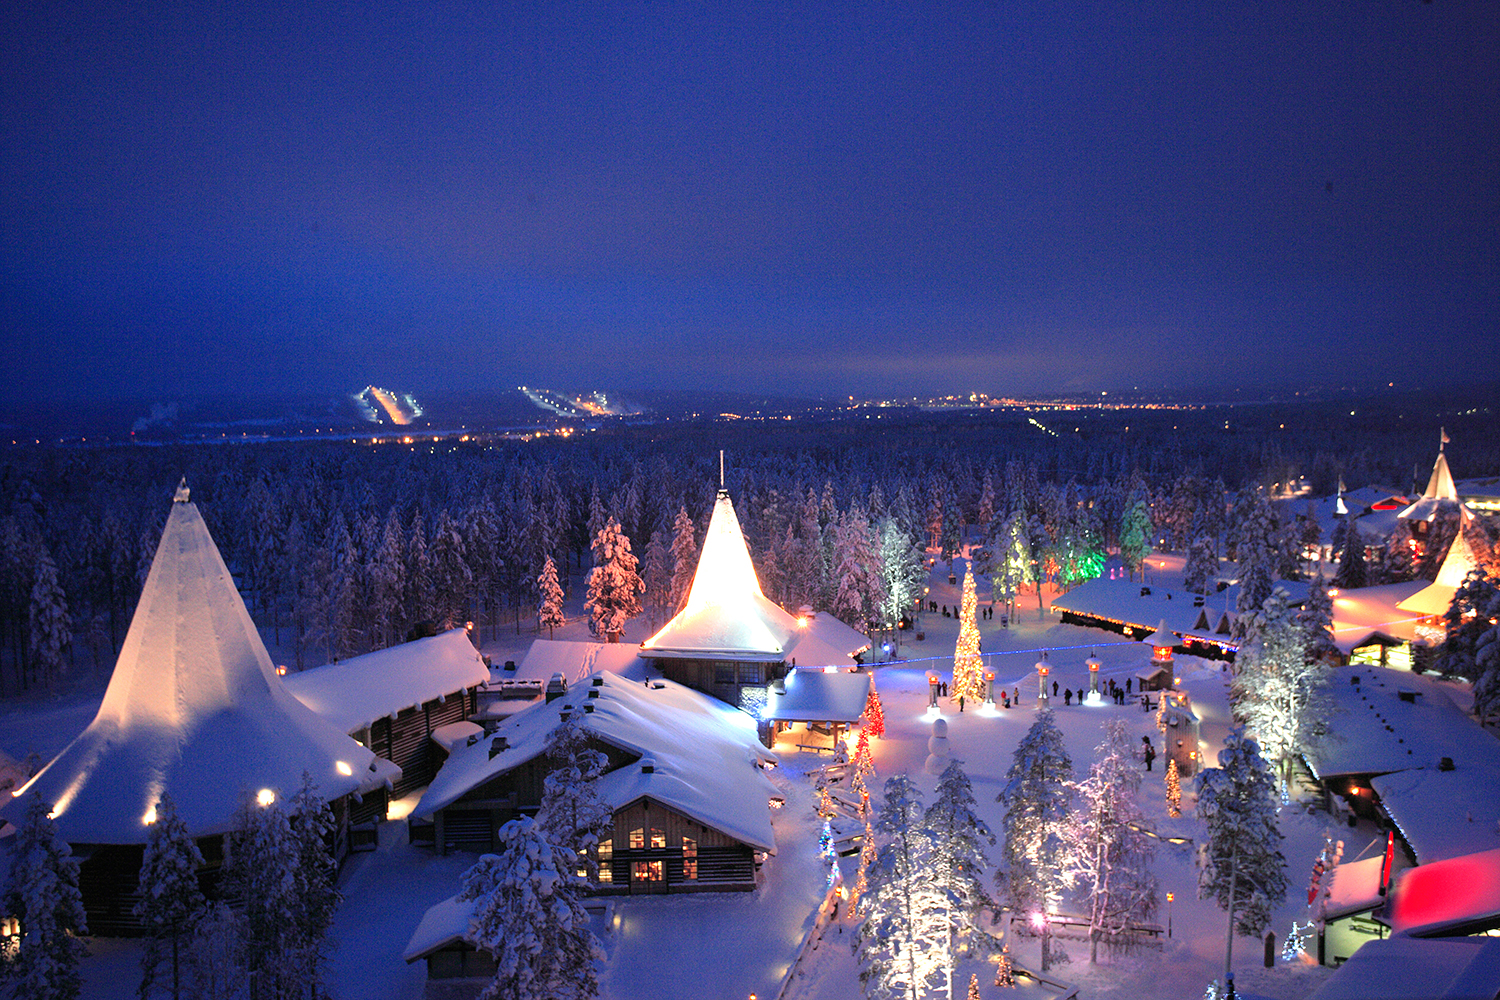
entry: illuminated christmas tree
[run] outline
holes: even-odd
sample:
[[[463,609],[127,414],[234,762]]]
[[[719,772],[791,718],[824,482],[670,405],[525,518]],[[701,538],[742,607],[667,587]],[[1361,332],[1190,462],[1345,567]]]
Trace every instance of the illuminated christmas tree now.
[[[838,863],[838,855],[833,842],[833,838],[829,819],[825,819],[822,832],[819,839],[820,847],[823,858],[829,866],[829,872],[827,878],[827,887],[830,891],[843,880]]]
[[[874,768],[869,746],[867,730],[861,729],[852,765],[851,788],[859,795],[859,812],[862,819],[867,817],[869,802],[868,779],[874,775]]]
[[[868,730],[871,736],[882,737],[885,731],[885,725],[881,700],[875,688],[872,676],[870,689],[864,714],[865,724],[862,730],[861,738],[864,739],[864,730]]]
[[[1000,954],[996,977],[994,984],[996,987],[1009,988],[1015,988],[1016,984],[1014,979],[1012,962],[1008,953],[1008,945],[1004,945]]]
[[[967,1000],[981,1000],[978,983],[977,974],[972,974],[967,996]]]
[[[818,783],[818,789],[820,794],[819,803],[817,811],[818,815],[826,818],[831,817],[835,814],[835,811],[831,797],[826,784],[820,779]]]
[[[1166,800],[1169,816],[1175,818],[1180,817],[1181,792],[1178,766],[1175,759],[1169,759],[1166,771]]]
[[[952,686],[949,693],[951,701],[962,698],[968,703],[977,705],[982,702],[984,693],[983,662],[980,652],[980,637],[976,622],[977,596],[972,569],[966,570],[960,616],[960,629],[955,650]]]
[[[1281,956],[1282,963],[1290,963],[1296,960],[1302,952],[1306,950],[1308,932],[1314,928],[1314,922],[1310,920],[1305,926],[1301,925],[1295,920],[1285,940]]]

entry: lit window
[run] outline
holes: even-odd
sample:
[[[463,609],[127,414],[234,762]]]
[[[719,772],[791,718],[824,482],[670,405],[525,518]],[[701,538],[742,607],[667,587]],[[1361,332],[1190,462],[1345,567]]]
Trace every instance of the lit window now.
[[[664,881],[664,867],[662,861],[648,861],[646,862],[634,862],[632,866],[632,881],[649,882]]]
[[[612,868],[613,850],[612,839],[607,839],[600,842],[598,849],[598,855],[599,867],[598,878],[601,883],[612,882]]]
[[[697,844],[695,839],[683,836],[684,879],[692,880],[697,878]]]
[[[644,832],[643,828],[635,828],[630,831],[629,838],[630,849],[642,849],[645,845]]]
[[[664,848],[667,846],[666,841],[666,836],[663,830],[656,828],[651,828],[651,848]]]

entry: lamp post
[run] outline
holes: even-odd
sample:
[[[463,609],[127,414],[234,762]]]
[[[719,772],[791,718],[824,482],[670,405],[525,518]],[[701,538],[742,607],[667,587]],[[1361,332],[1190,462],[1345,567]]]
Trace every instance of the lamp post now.
[[[1039,691],[1038,708],[1047,708],[1049,700],[1047,689],[1047,677],[1050,672],[1050,666],[1046,659],[1046,655],[1044,651],[1042,659],[1035,664],[1039,680]]]
[[[1168,906],[1168,919],[1167,934],[1169,939],[1172,938],[1172,904],[1174,900],[1174,893],[1169,891],[1166,895]]]

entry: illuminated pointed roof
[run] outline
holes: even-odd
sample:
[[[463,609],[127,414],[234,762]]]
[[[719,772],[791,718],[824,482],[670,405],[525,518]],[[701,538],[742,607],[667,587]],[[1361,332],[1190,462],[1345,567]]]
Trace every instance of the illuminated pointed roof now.
[[[853,656],[870,646],[867,638],[826,613],[795,617],[764,596],[728,492],[721,489],[716,500],[693,581],[684,608],[656,634],[641,644],[643,658],[719,658],[769,660],[795,660],[801,665],[849,665]]]
[[[163,789],[171,792],[178,813],[195,837],[226,831],[246,797],[266,788],[286,797],[298,790],[305,770],[327,799],[381,785],[392,765],[377,773],[375,756],[294,698],[281,681],[214,542],[185,485],[178,488],[163,534],[103,701],[92,723],[15,796],[37,791],[53,806],[58,829],[69,843],[120,844],[145,842],[147,822]]]
[[[1454,479],[1449,468],[1444,452],[1440,449],[1427,486],[1422,496],[1398,514],[1400,518],[1421,521],[1431,521],[1439,509],[1446,504],[1458,504],[1459,500]]]
[[[1450,546],[1434,582],[1397,604],[1397,608],[1404,611],[1441,616],[1447,612],[1456,591],[1470,571],[1476,568],[1477,564],[1473,550],[1461,529]]]

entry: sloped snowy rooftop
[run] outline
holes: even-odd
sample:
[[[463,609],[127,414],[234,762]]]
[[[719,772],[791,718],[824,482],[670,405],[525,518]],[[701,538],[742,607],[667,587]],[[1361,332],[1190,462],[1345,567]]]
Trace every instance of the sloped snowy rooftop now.
[[[1195,606],[1196,594],[1158,585],[1101,577],[1083,583],[1051,601],[1052,610],[1097,618],[1130,626],[1133,631],[1154,633],[1161,627],[1178,636],[1224,643],[1229,637],[1217,631],[1225,615],[1233,623],[1239,587],[1236,583],[1222,591],[1204,596],[1202,606]],[[1306,581],[1276,581],[1275,586],[1286,591],[1291,603],[1299,604],[1307,599],[1309,585]]]
[[[1415,636],[1415,629],[1422,615],[1400,609],[1399,604],[1427,586],[1426,581],[1417,580],[1372,587],[1340,590],[1332,596],[1333,642],[1345,654],[1376,639],[1382,638],[1393,641],[1411,641]]]
[[[75,845],[144,843],[149,829],[146,820],[164,790],[171,792],[178,813],[195,837],[226,831],[243,802],[264,787],[288,796],[300,786],[303,771],[310,773],[321,794],[330,799],[384,783],[373,754],[295,699],[278,676],[202,518],[183,486],[178,492],[102,704],[91,724],[2,808],[6,818],[20,815],[20,796],[35,791],[52,805],[61,836]]]
[[[1459,767],[1469,767],[1500,756],[1500,742],[1453,703],[1439,683],[1425,676],[1378,667],[1353,667],[1339,670],[1329,691],[1335,706],[1329,721],[1332,734],[1307,754],[1319,779],[1341,775],[1378,774],[1420,767],[1436,767],[1444,756],[1453,759]],[[1403,692],[1410,694],[1412,701],[1402,699]],[[1361,680],[1358,685],[1350,683],[1355,676]]]
[[[772,691],[761,714],[763,719],[782,721],[826,721],[853,722],[863,714],[871,685],[871,677],[867,672],[842,670],[826,671],[819,668],[800,668],[790,671],[784,681],[785,693]]]
[[[584,683],[571,685],[567,695],[548,703],[538,701],[500,724],[491,738],[454,750],[412,813],[422,819],[455,802],[470,790],[540,755],[563,710],[584,711],[583,725],[602,741],[654,762],[653,772],[644,773],[638,763],[619,768],[599,778],[599,795],[616,810],[646,796],[758,849],[770,852],[775,847],[767,803],[779,794],[758,763],[774,763],[778,758],[759,743],[755,721],[739,710],[666,679],[639,683],[598,671]],[[509,747],[491,758],[490,748],[497,737],[505,737]]]
[[[1500,996],[1500,939],[1483,937],[1431,939],[1396,937],[1366,942],[1309,996],[1307,1000],[1471,1000]]]
[[[473,941],[475,918],[479,903],[478,899],[463,900],[456,894],[434,905],[426,911],[403,952],[403,959],[409,963],[419,960],[453,943],[460,941]]]
[[[1455,769],[1447,772],[1434,765],[1386,774],[1372,779],[1371,784],[1382,804],[1421,865],[1500,847],[1500,759],[1500,743],[1481,730],[1480,735],[1492,742],[1488,757],[1455,758]]]
[[[298,700],[344,732],[351,733],[383,717],[486,682],[491,674],[463,628],[457,628],[436,636],[420,639],[288,676],[283,681]]]
[[[1463,582],[1466,575],[1477,566],[1473,551],[1461,530],[1450,546],[1434,582],[1398,603],[1398,609],[1417,615],[1444,615],[1448,610],[1457,589]]]
[[[644,657],[783,660],[803,666],[846,666],[871,644],[866,637],[830,615],[793,616],[763,595],[729,495],[721,490],[715,504],[686,605],[661,630],[640,645]]]
[[[1324,909],[1324,918],[1330,919],[1375,908],[1385,901],[1379,890],[1384,858],[1383,853],[1368,858],[1342,862],[1334,868]]]
[[[1500,847],[1435,862],[1405,871],[1394,887],[1390,918],[1394,933],[1425,937],[1469,933],[1479,929],[1471,925],[1500,922]]]
[[[536,639],[513,671],[501,669],[494,673],[501,680],[546,682],[559,672],[570,683],[585,679],[599,670],[637,680],[645,680],[648,668],[637,645],[629,643],[606,643],[582,641]]]

